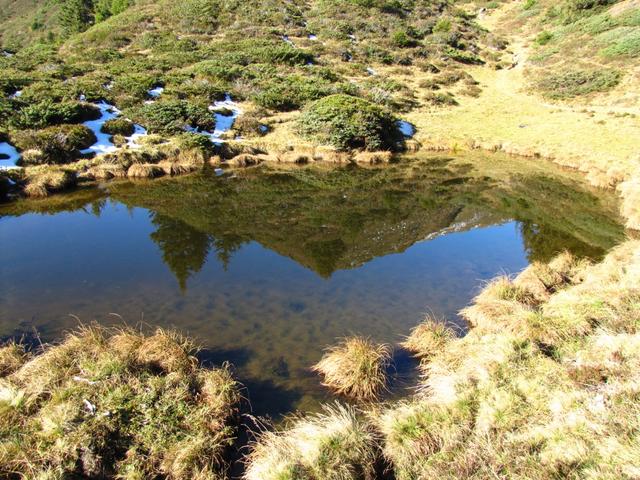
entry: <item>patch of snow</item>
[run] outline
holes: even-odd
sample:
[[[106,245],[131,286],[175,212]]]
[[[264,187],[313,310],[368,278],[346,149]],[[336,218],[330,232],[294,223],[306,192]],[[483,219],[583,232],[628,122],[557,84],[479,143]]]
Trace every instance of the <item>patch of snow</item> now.
[[[82,93],[79,97],[79,100],[83,102],[86,101],[86,96],[83,94]]]
[[[146,129],[140,125],[134,123],[134,132],[131,136],[127,138],[127,145],[131,148],[135,149],[136,148],[140,148],[141,145],[137,142],[140,138],[149,135]]]
[[[12,98],[19,98],[22,94],[22,90],[17,90],[9,97]]]
[[[371,67],[367,67],[367,69],[366,70],[369,75],[373,76],[377,75],[377,71]]]
[[[313,34],[309,34],[308,37],[308,39],[312,41],[316,41],[318,39],[317,35]]]
[[[399,120],[396,124],[401,133],[406,137],[411,137],[415,134],[415,130],[414,126],[410,123],[406,121],[402,120]]]
[[[290,45],[295,48],[296,46],[290,39],[288,36],[289,35],[284,35],[281,37],[284,42],[289,44]]]
[[[217,101],[208,107],[210,111],[215,112],[218,110],[225,109],[231,111],[231,115],[223,115],[219,113],[215,113],[215,128],[213,132],[205,131],[191,127],[187,127],[186,130],[195,133],[202,134],[208,136],[213,143],[217,144],[224,143],[224,140],[220,136],[231,129],[238,115],[242,113],[236,102],[232,100],[229,94],[226,94],[224,101]]]
[[[3,50],[2,53],[3,56],[6,57],[12,57],[14,54],[10,52]]]
[[[356,41],[356,39],[355,35],[351,34],[348,34],[348,38],[353,41]]]
[[[111,139],[112,135],[101,131],[103,125],[108,121],[119,117],[122,113],[116,107],[104,101],[102,101],[96,104],[101,113],[101,117],[95,120],[87,121],[82,124],[93,131],[97,139],[96,143],[86,149],[82,150],[81,153],[86,154],[94,153],[99,154],[109,153],[119,149],[112,143]],[[137,142],[141,137],[147,135],[147,131],[141,125],[134,124],[134,133],[129,137],[127,137],[127,145],[132,148],[139,148],[140,146]]]
[[[118,149],[111,141],[111,135],[101,131],[103,125],[108,121],[116,118],[120,115],[120,111],[112,105],[104,101],[102,101],[96,104],[101,113],[100,118],[82,123],[93,132],[97,139],[96,143],[86,149],[82,150],[81,153],[85,154],[94,153],[99,154],[112,152]]]
[[[12,145],[7,142],[0,142],[0,170],[4,170],[8,169],[17,168],[16,165],[17,161],[20,159],[20,155],[18,151]]]
[[[151,89],[147,92],[148,95],[153,98],[157,98],[163,93],[164,89],[164,87],[160,86],[158,86]]]
[[[104,88],[108,90],[112,90],[113,86],[113,81],[110,81],[110,82],[103,85]]]
[[[223,169],[219,168],[215,168],[214,171],[216,175],[217,176],[219,176],[223,175],[224,171]]]

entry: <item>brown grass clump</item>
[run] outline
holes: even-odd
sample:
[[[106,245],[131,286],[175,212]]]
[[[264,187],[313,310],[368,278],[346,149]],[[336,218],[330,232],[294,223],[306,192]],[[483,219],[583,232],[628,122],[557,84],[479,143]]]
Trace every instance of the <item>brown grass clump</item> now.
[[[345,339],[338,345],[330,348],[317,364],[313,366],[313,370],[324,376],[323,384],[337,393],[361,400],[368,400],[375,399],[386,386],[386,369],[390,361],[391,353],[388,345],[374,343],[368,339],[359,337],[351,337]]]
[[[138,345],[136,360],[140,363],[149,367],[159,369],[167,373],[178,372],[190,372],[196,367],[197,362],[194,356],[195,348],[192,342],[186,338],[176,333],[158,329],[154,335],[144,338],[139,346]]]
[[[401,345],[416,357],[422,359],[428,358],[432,356],[443,349],[448,342],[456,338],[455,332],[443,323],[431,318],[427,318],[424,322],[414,327],[410,334]]]
[[[51,193],[62,191],[76,186],[77,178],[75,173],[67,170],[47,168],[43,170],[28,174],[26,178],[26,185],[23,192],[29,197],[39,198],[46,197]]]
[[[285,163],[301,164],[305,164],[309,163],[313,161],[313,155],[305,152],[293,151],[285,152],[278,157],[279,161]]]
[[[563,253],[548,264],[533,264],[513,282],[503,277],[491,283],[462,314],[475,320],[475,327],[463,338],[450,340],[421,362],[423,376],[415,398],[387,407],[374,421],[384,437],[383,450],[396,479],[437,478],[475,479],[500,477],[545,480],[551,478],[635,478],[640,450],[638,439],[640,405],[638,401],[640,360],[640,241],[628,241],[612,251],[600,264],[592,265]]]
[[[383,151],[367,152],[363,151],[358,153],[353,156],[353,160],[357,163],[368,164],[375,164],[388,163],[392,160],[393,156],[392,152],[387,151]]]
[[[156,178],[161,176],[165,173],[162,168],[157,165],[153,164],[149,164],[133,163],[129,168],[126,175],[130,178]]]
[[[237,167],[241,167],[239,168],[254,166],[262,163],[262,159],[260,156],[252,154],[240,154],[225,162],[228,166]]]
[[[108,180],[114,178],[125,178],[127,175],[127,170],[124,165],[119,164],[115,164],[103,163],[90,168],[87,172],[87,175],[91,178],[98,180]]]
[[[225,454],[233,439],[233,422],[239,399],[238,386],[226,365],[215,370],[197,367],[191,356],[194,351],[192,344],[176,334],[159,330],[149,338],[132,330],[111,330],[91,325],[70,333],[59,345],[43,347],[42,351],[0,381],[0,478],[124,478],[219,479],[226,478]]]
[[[350,152],[345,152],[337,150],[333,147],[325,146],[318,146],[315,150],[314,155],[314,159],[316,160],[334,163],[347,163],[351,161],[352,156]]]
[[[23,345],[14,342],[10,342],[0,347],[0,377],[4,377],[14,372],[23,365],[27,358]]]
[[[325,406],[323,413],[290,419],[288,428],[278,432],[266,431],[259,436],[247,457],[247,465],[243,479],[248,480],[320,479],[327,480],[354,480],[375,478],[374,467],[377,456],[374,431],[368,423],[361,419],[353,408],[337,404],[333,406]]]

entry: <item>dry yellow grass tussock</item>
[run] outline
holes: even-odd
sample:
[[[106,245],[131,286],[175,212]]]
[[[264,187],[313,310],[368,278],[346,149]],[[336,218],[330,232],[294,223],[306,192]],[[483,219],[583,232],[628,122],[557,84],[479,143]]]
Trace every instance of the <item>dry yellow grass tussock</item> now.
[[[456,336],[454,331],[442,322],[432,318],[428,317],[425,321],[414,328],[406,339],[401,343],[402,347],[409,351],[416,357],[421,359],[428,358],[441,351],[449,341],[453,340]]]
[[[376,436],[370,425],[361,419],[356,411],[351,407],[336,404],[324,407],[323,413],[294,418],[289,421],[289,427],[279,432],[267,431],[259,435],[247,458],[247,466],[244,476],[245,480],[278,480],[304,478],[331,480],[354,480],[373,477],[374,465],[377,457]]]
[[[384,452],[397,479],[434,478],[491,478],[497,471],[503,477],[546,480],[553,478],[638,478],[637,460],[640,456],[640,402],[640,288],[640,241],[629,240],[609,253],[600,264],[590,265],[563,254],[546,266],[539,264],[531,266],[521,285],[503,278],[489,284],[464,314],[483,312],[482,323],[463,338],[451,340],[420,364],[423,375],[418,395],[413,399],[391,406],[375,420],[383,435]],[[529,302],[529,284],[533,277],[536,289],[545,287],[546,293]]]
[[[368,339],[359,337],[352,337],[344,339],[340,344],[328,349],[320,361],[312,369],[324,376],[323,384],[337,393],[362,400],[368,400],[375,399],[386,386],[386,371],[391,355],[390,346],[377,344]]]
[[[127,176],[131,178],[155,178],[164,175],[164,170],[160,166],[153,164],[149,164],[133,163],[129,168],[127,172]]]

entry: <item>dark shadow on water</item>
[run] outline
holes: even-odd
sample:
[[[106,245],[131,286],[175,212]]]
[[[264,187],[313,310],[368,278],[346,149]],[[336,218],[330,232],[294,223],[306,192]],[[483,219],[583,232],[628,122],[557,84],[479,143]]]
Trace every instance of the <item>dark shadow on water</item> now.
[[[202,366],[209,368],[214,367],[218,367],[228,362],[235,368],[242,368],[249,360],[251,356],[251,352],[245,348],[226,349],[216,348],[203,348],[197,352],[196,357]]]

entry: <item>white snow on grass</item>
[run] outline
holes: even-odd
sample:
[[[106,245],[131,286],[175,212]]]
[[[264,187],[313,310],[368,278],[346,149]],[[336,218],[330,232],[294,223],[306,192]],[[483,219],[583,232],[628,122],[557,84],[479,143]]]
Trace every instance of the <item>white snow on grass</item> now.
[[[237,103],[232,100],[229,94],[226,94],[224,100],[215,102],[207,108],[214,113],[215,119],[215,127],[213,132],[190,127],[185,128],[187,131],[208,136],[213,144],[219,144],[224,143],[224,140],[221,138],[223,134],[231,129],[236,119],[242,112]],[[231,115],[225,115],[214,112],[224,109],[231,111]]]
[[[312,41],[316,41],[318,39],[317,35],[313,34],[309,34],[308,37],[308,39]]]
[[[399,120],[396,124],[400,132],[406,137],[412,137],[415,133],[415,128],[412,124],[408,122],[403,120]]]
[[[82,123],[87,127],[93,131],[97,139],[96,143],[86,149],[82,150],[81,153],[86,154],[94,153],[99,154],[108,153],[117,150],[117,147],[112,143],[110,134],[104,133],[101,130],[103,125],[109,120],[117,118],[120,114],[119,110],[112,105],[104,101],[102,101],[96,104],[101,113],[100,118]]]
[[[22,94],[22,90],[17,90],[9,97],[12,98],[19,98]]]
[[[367,69],[366,70],[369,75],[373,76],[377,75],[377,71],[371,67],[367,67]]]
[[[147,92],[150,98],[157,98],[163,93],[164,89],[164,87],[160,86],[158,86],[151,89]]]
[[[0,142],[0,170],[4,170],[14,168],[16,168],[16,162],[20,159],[20,155],[16,148],[10,144],[6,142]]]
[[[87,121],[82,124],[88,127],[95,135],[98,141],[88,148],[81,151],[82,154],[92,154],[90,153],[100,154],[109,153],[117,150],[119,148],[111,142],[112,135],[101,132],[103,125],[108,121],[120,117],[121,113],[116,107],[104,101],[95,104],[99,109],[101,113],[101,117],[95,120]],[[127,137],[127,145],[132,148],[137,148],[140,146],[137,142],[141,137],[147,135],[147,131],[141,125],[134,124],[134,133],[129,137]]]

